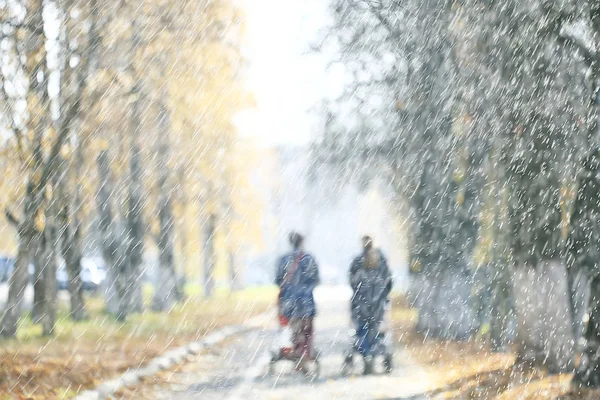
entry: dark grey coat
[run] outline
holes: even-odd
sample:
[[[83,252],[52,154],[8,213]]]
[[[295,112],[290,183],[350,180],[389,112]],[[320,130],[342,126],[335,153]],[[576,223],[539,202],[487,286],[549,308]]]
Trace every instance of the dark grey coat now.
[[[378,267],[368,268],[365,265],[365,254],[355,258],[350,268],[349,275],[350,284],[353,291],[353,296],[351,302],[352,319],[358,327],[367,324],[373,327],[379,326],[384,316],[385,308],[385,304],[392,287],[392,277],[386,259],[379,249],[375,251],[379,251],[381,261]]]

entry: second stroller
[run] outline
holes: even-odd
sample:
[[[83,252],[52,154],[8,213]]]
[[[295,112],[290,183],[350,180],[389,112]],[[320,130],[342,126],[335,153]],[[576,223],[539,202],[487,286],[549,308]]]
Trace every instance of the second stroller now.
[[[379,249],[374,248],[372,241],[369,237],[363,237],[363,253],[352,262],[349,275],[350,282],[353,292],[351,303],[351,311],[354,328],[353,343],[351,348],[345,356],[342,374],[349,374],[353,369],[354,354],[359,353],[364,361],[364,374],[371,374],[374,370],[374,362],[377,356],[382,356],[385,371],[389,373],[392,369],[392,355],[387,342],[390,334],[389,327],[385,323],[389,317],[390,310],[389,305],[389,297],[392,287],[392,280],[390,271],[385,258]]]

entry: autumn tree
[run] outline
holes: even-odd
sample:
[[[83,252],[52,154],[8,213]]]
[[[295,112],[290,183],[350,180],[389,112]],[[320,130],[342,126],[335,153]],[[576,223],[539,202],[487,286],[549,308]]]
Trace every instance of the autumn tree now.
[[[14,336],[28,279],[27,266],[33,260],[36,276],[34,313],[48,335],[53,332],[55,320],[55,276],[59,258],[64,259],[69,278],[72,319],[79,320],[86,316],[80,272],[85,249],[99,249],[108,268],[105,289],[108,311],[120,319],[143,308],[141,281],[148,271],[144,271],[143,259],[155,245],[158,251],[153,308],[166,311],[181,295],[178,261],[187,263],[186,254],[178,254],[192,227],[197,237],[203,237],[206,264],[201,268],[210,284],[217,265],[226,265],[232,276],[238,274],[233,253],[243,247],[248,220],[239,221],[248,214],[252,192],[244,171],[251,149],[239,147],[233,122],[236,113],[252,104],[243,83],[244,65],[240,50],[243,31],[241,9],[229,2],[187,1],[174,7],[172,1],[132,2],[102,5],[93,0],[84,3],[64,0],[48,5],[34,0],[27,2],[24,15],[9,3],[3,4],[3,61],[1,93],[5,111],[0,118],[8,139],[2,145],[1,162],[11,167],[3,182],[10,190],[2,194],[2,205],[18,233],[18,263],[11,278],[9,300],[0,331],[6,336]],[[58,93],[50,94],[49,74],[60,74]],[[44,31],[44,23],[54,27],[52,35]]]
[[[40,1],[27,1],[24,18],[20,18],[11,5],[5,5],[6,17],[2,22],[11,33],[6,39],[13,55],[18,55],[8,73],[3,76],[3,89],[4,101],[8,105],[10,129],[13,138],[10,143],[20,155],[21,166],[19,171],[27,178],[24,188],[17,197],[16,207],[9,206],[6,210],[7,217],[15,225],[19,243],[16,265],[10,281],[9,300],[2,321],[1,333],[6,336],[14,336],[22,305],[24,290],[28,280],[27,266],[33,257],[37,260],[36,275],[50,285],[48,293],[41,295],[45,290],[40,288],[38,295],[50,308],[44,309],[44,333],[51,334],[54,324],[53,287],[56,264],[54,259],[57,251],[58,223],[54,218],[58,210],[54,196],[60,181],[62,159],[61,152],[66,142],[72,138],[72,129],[81,111],[81,101],[88,76],[88,64],[91,48],[89,39],[76,50],[81,61],[71,72],[65,70],[65,75],[71,74],[70,91],[62,94],[59,103],[59,118],[53,121],[50,105],[51,101],[48,91],[48,81],[50,73],[46,48],[48,39],[44,31],[44,4]],[[23,115],[12,105],[23,98],[27,105],[27,112]],[[9,93],[7,87],[19,87],[24,80],[27,84],[24,93]],[[92,0],[79,5],[87,12],[96,3]],[[67,29],[66,40],[74,45],[74,31]],[[73,3],[60,3],[68,11]],[[47,225],[47,214],[53,218]],[[73,23],[68,22],[66,26],[73,28]],[[94,23],[89,31],[93,35]],[[24,60],[23,66],[18,63],[20,59]],[[66,59],[72,59],[70,52]]]
[[[390,182],[400,182],[398,194],[411,203],[411,249],[416,280],[422,282],[419,328],[437,335],[456,336],[455,328],[470,326],[463,318],[474,307],[460,282],[470,282],[491,291],[492,333],[496,349],[506,348],[511,304],[518,297],[517,314],[520,348],[519,356],[534,362],[543,361],[563,371],[572,365],[570,322],[575,316],[568,293],[574,282],[572,268],[567,268],[565,248],[568,220],[568,190],[590,143],[585,139],[598,116],[588,117],[595,110],[595,87],[594,62],[593,4],[575,1],[519,3],[448,2],[436,1],[419,2],[369,1],[333,2],[333,35],[341,52],[340,60],[354,76],[346,94],[332,110],[339,127],[333,129],[333,158],[379,158],[401,175]],[[539,295],[549,295],[552,287],[560,287],[565,297],[544,309],[532,307],[527,294],[530,288],[521,277],[535,277],[543,269],[547,282],[540,282]],[[558,335],[543,339],[532,337],[530,327],[552,322]],[[363,116],[358,126],[339,128],[348,121],[344,108]],[[453,312],[448,304],[462,304],[462,312]],[[452,276],[464,271],[464,277],[452,284]],[[473,271],[485,269],[482,283]],[[480,256],[487,245],[487,255]]]

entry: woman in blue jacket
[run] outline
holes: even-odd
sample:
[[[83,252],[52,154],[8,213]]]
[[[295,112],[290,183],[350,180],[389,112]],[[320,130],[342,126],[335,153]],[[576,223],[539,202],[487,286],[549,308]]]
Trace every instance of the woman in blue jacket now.
[[[292,246],[293,250],[282,257],[278,263],[275,283],[280,287],[280,314],[289,321],[292,332],[292,342],[294,346],[292,357],[304,361],[313,360],[313,320],[316,315],[316,305],[314,300],[313,291],[319,283],[319,273],[318,266],[313,256],[305,252],[303,248],[304,238],[299,234],[294,232],[289,235],[289,241]]]

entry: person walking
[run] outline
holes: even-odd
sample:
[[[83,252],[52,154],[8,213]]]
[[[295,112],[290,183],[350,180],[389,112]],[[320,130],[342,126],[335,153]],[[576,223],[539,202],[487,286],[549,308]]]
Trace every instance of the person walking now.
[[[280,258],[277,267],[275,283],[280,287],[279,299],[280,315],[280,320],[289,321],[292,333],[292,345],[291,354],[282,354],[281,357],[298,360],[298,369],[303,370],[306,362],[314,359],[313,339],[314,327],[313,321],[317,313],[313,292],[315,288],[320,282],[318,265],[314,257],[304,250],[304,237],[295,231],[288,236],[292,251]]]
[[[365,374],[372,373],[372,361],[375,354],[387,352],[381,345],[382,336],[381,327],[392,287],[392,277],[386,259],[381,250],[374,246],[373,239],[369,236],[363,236],[362,241],[362,253],[353,260],[349,272],[349,279],[353,294],[351,302],[351,314],[356,332],[354,348],[365,359]],[[385,361],[390,364],[385,368],[391,368],[391,359]]]

